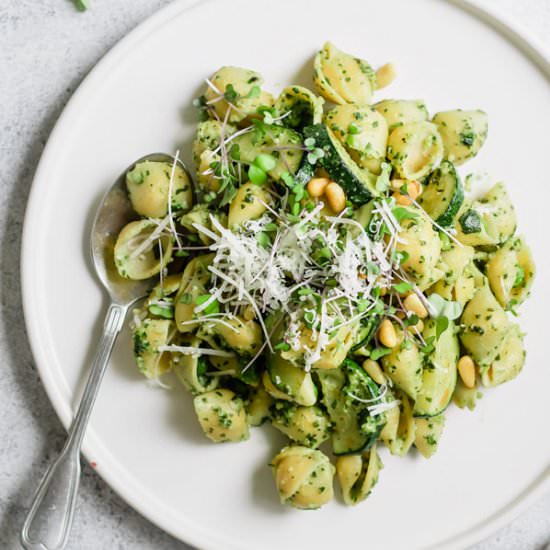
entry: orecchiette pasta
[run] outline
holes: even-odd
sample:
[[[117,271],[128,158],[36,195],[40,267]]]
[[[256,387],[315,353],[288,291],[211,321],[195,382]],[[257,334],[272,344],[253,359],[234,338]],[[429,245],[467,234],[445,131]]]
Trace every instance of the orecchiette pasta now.
[[[328,112],[325,118],[326,123],[360,166],[375,173],[379,173],[381,164],[386,155],[386,144],[388,137],[387,123],[384,117],[372,108],[368,106],[353,104],[348,104],[335,107]]]
[[[474,258],[474,249],[469,246],[460,246],[455,243],[451,243],[448,250],[441,252],[441,258],[444,272],[443,277],[430,288],[430,293],[434,292],[448,300],[455,300],[463,304],[467,303],[472,297],[475,291],[475,276],[473,272],[470,268]]]
[[[216,388],[219,381],[219,377],[209,377],[207,374],[208,363],[205,357],[194,355],[173,353],[171,361],[175,373],[178,379],[186,389],[194,395],[198,395],[207,392]],[[192,337],[181,341],[186,345],[197,347],[200,345],[200,341],[197,337]]]
[[[254,71],[238,67],[226,66],[219,69],[208,81],[204,96],[221,120],[226,120],[231,123],[237,123],[249,116],[256,114],[259,106],[271,106],[275,103],[271,94],[262,90],[263,79],[260,74]]]
[[[525,360],[525,352],[522,335],[518,325],[514,324],[507,334],[501,346],[498,354],[490,366],[481,370],[481,379],[484,386],[491,387],[504,383],[516,377],[523,368]]]
[[[275,482],[280,495],[281,502],[302,509],[316,509],[327,503],[333,497],[333,485],[334,467],[330,462],[327,456],[320,451],[301,446],[284,447],[279,454],[272,460],[271,464],[275,478]]]
[[[461,319],[463,330],[460,337],[464,347],[480,367],[488,367],[495,359],[499,353],[503,342],[510,331],[511,325],[505,312],[492,293],[488,284],[486,283],[478,289],[473,297],[468,303],[464,309]]]
[[[293,441],[301,445],[313,448],[317,448],[322,443],[328,439],[330,434],[330,421],[327,415],[320,407],[316,406],[305,407],[282,403],[275,406],[272,422],[273,426],[289,437]]]
[[[249,423],[253,426],[259,426],[271,418],[271,408],[274,404],[274,400],[266,391],[263,387],[258,387],[253,393],[247,405],[247,410],[249,417]]]
[[[521,236],[509,240],[491,256],[487,264],[487,276],[493,293],[501,305],[506,308],[521,304],[528,296],[535,273],[534,263],[529,249]]]
[[[515,210],[510,197],[503,183],[497,183],[480,199],[470,204],[466,203],[461,211],[456,224],[457,237],[460,242],[473,246],[488,245],[497,245],[506,241],[515,231],[517,222]]]
[[[388,156],[398,174],[402,177],[409,180],[416,180],[424,177],[437,167],[443,157],[443,142],[436,126],[428,121],[406,123],[397,127],[390,133],[388,141]]]
[[[239,227],[247,220],[259,218],[267,209],[266,204],[270,199],[268,192],[263,188],[252,183],[244,183],[239,189],[230,204],[228,218],[228,224],[229,228],[234,229]]]
[[[395,398],[399,401],[399,405],[391,409],[387,413],[387,422],[380,435],[381,439],[389,449],[392,455],[403,456],[409,451],[415,440],[415,433],[416,427],[411,400],[406,393],[398,390],[394,392]]]
[[[334,331],[318,359],[312,364],[312,368],[319,369],[330,369],[335,368],[342,363],[351,348],[355,343],[355,339],[358,328],[358,323],[354,322],[343,325]],[[281,352],[281,357],[299,366],[303,365],[305,353],[315,345],[314,337],[310,330],[304,328],[301,332],[298,349],[290,349]]]
[[[181,166],[177,164],[174,169],[171,164],[164,162],[145,161],[138,164],[126,174],[126,183],[130,200],[135,211],[142,216],[153,218],[164,218],[168,212],[168,198],[170,193],[171,208],[175,211],[186,210],[190,208],[193,200],[191,183],[188,176]]]
[[[117,271],[122,277],[135,280],[148,279],[158,274],[172,259],[173,244],[170,237],[161,235],[156,240],[153,235],[158,226],[154,222],[147,219],[131,222],[124,227],[118,236],[114,249],[114,258]]]
[[[311,406],[315,404],[317,400],[317,389],[310,373],[309,373],[278,356],[274,356],[270,361],[268,368],[263,377],[263,381],[266,391],[271,394],[274,398],[292,401],[303,406]]]
[[[175,299],[175,319],[178,330],[183,333],[192,332],[197,328],[197,323],[193,321],[198,298],[206,295],[206,285],[211,276],[208,267],[213,259],[213,255],[209,254],[196,257],[187,264],[182,276],[179,289]]]
[[[148,378],[155,379],[166,372],[171,368],[169,353],[159,351],[158,348],[168,344],[172,336],[175,331],[173,322],[165,319],[155,319],[147,318],[134,328],[132,335],[134,356],[139,370]]]
[[[443,276],[443,271],[437,267],[440,261],[441,249],[441,241],[430,221],[425,218],[418,209],[412,207],[408,208],[403,207],[403,218],[401,222],[401,227],[395,249],[399,252],[407,252],[407,259],[402,262],[401,266],[410,278],[422,289],[428,288]]]
[[[345,503],[349,505],[354,505],[367,498],[378,481],[380,471],[383,467],[382,462],[377,452],[376,446],[373,446],[370,450],[362,455],[354,455],[338,457],[336,464],[336,473],[340,485]]]
[[[383,116],[386,121],[389,132],[400,126],[411,123],[428,121],[428,111],[425,103],[421,100],[383,100],[373,105],[374,109]]]
[[[423,359],[418,345],[410,340],[404,340],[402,331],[399,331],[399,339],[400,343],[393,348],[389,354],[382,357],[381,361],[384,372],[393,383],[415,400],[422,383],[422,369]],[[405,346],[404,342],[409,342]]]
[[[429,418],[415,418],[415,446],[422,456],[429,459],[437,450],[438,444],[445,425],[445,416],[442,414]]]
[[[283,122],[285,125],[295,129],[300,129],[308,125],[320,123],[323,117],[323,106],[324,102],[323,98],[317,96],[308,89],[301,86],[295,85],[286,88],[282,90],[275,104],[276,110],[280,115],[284,117]]]
[[[263,343],[262,331],[260,325],[253,320],[246,321],[238,317],[229,319],[224,323],[213,323],[213,329],[214,333],[222,342],[222,346],[235,350],[240,356],[253,357]]]
[[[199,422],[206,436],[214,442],[236,442],[248,439],[249,435],[249,426],[245,408],[242,399],[233,392],[227,389],[216,389],[196,396],[193,401],[196,414]]]
[[[222,138],[227,138],[237,131],[236,127],[230,124],[223,125],[222,121],[209,119],[198,123],[192,151],[194,164],[199,165],[201,161],[201,157],[206,150],[212,152],[219,148]]]
[[[328,41],[315,57],[314,64],[314,83],[319,93],[325,98],[337,104],[352,103],[369,104],[376,82],[375,73],[369,64],[365,61],[345,53],[338,49]]]
[[[486,113],[480,110],[472,111],[457,110],[441,112],[434,115],[433,121],[437,126],[443,141],[446,157],[458,165],[477,155],[486,140],[488,132],[488,119]]]

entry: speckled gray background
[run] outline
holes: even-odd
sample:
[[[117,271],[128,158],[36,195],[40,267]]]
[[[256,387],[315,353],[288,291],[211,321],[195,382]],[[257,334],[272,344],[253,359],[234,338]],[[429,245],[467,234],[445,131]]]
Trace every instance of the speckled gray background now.
[[[2,239],[0,254],[1,267],[0,396],[0,550],[18,548],[17,536],[28,504],[41,475],[65,439],[65,434],[42,387],[29,350],[21,308],[19,277],[19,258],[22,223],[27,197],[35,168],[51,129],[73,91],[102,55],[131,29],[171,0],[90,0],[91,10],[84,14],[76,12],[69,0],[0,0],[0,228]],[[68,548],[72,550],[151,549],[168,550],[189,548],[161,531],[130,509],[89,467],[85,466],[75,521]],[[475,550],[540,550],[550,541],[550,494],[510,525],[475,547]],[[550,0],[488,0],[515,17],[550,46]]]

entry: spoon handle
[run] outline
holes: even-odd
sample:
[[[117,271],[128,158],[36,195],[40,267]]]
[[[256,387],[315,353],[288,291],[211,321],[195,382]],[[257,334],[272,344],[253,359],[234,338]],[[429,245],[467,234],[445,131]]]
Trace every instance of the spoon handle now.
[[[26,550],[60,550],[65,548],[72,522],[81,471],[80,458],[81,445],[97,394],[116,339],[122,327],[127,310],[127,306],[111,304],[106,316],[101,340],[75,417],[69,431],[69,437],[61,453],[47,471],[40,484],[35,495],[21,532],[21,543]]]

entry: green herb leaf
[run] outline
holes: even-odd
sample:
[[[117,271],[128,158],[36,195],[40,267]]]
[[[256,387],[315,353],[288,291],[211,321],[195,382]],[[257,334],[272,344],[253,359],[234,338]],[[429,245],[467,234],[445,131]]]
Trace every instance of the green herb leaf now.
[[[447,317],[441,316],[443,317],[438,317],[436,320],[436,341],[439,340],[440,336],[446,331],[449,325],[449,320]]]
[[[391,353],[393,349],[389,348],[383,347],[379,347],[374,349],[370,352],[370,358],[375,361],[382,357],[387,355]]]
[[[415,314],[413,314],[403,319],[403,323],[407,326],[412,326],[416,325],[419,321],[420,320],[418,316]]]
[[[430,305],[430,315],[435,318],[444,317],[448,318],[450,320],[456,320],[462,313],[462,305],[458,302],[448,301],[443,298],[437,293],[433,293],[427,298]]]
[[[261,246],[265,248],[269,248],[271,245],[271,241],[267,233],[263,232],[259,232],[255,235],[256,239],[260,245]]]
[[[237,100],[239,96],[239,95],[234,88],[234,86],[230,83],[226,85],[226,86],[224,94],[224,99],[228,102],[234,104]]]
[[[392,209],[392,212],[398,223],[406,219],[410,219],[414,220],[418,218],[418,214],[404,207],[398,206]]]
[[[409,291],[413,289],[413,285],[411,283],[407,282],[401,282],[396,284],[392,285],[392,289],[401,294]]]

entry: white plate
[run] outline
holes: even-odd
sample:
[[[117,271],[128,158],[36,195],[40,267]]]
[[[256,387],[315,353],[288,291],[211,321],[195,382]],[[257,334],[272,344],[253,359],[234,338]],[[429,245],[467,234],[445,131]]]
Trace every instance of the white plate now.
[[[267,464],[283,441],[267,435],[270,429],[257,429],[247,444],[216,446],[205,441],[193,415],[190,397],[176,386],[171,392],[148,386],[132,364],[128,334],[121,337],[100,393],[85,443],[86,458],[97,463],[98,472],[134,507],[168,532],[203,549],[232,550],[359,547],[380,548],[463,548],[504,523],[549,486],[550,455],[547,404],[550,375],[546,337],[541,328],[547,324],[550,265],[545,227],[550,201],[550,187],[547,183],[550,109],[549,63],[535,43],[507,30],[508,39],[457,6],[443,1],[279,0],[268,5],[252,0],[213,0],[201,3],[183,0],[170,5],[128,36],[96,67],[72,99],[51,136],[35,178],[25,224],[22,272],[26,321],[33,350],[47,392],[64,425],[70,424],[75,394],[87,368],[105,305],[104,297],[91,272],[87,254],[91,216],[103,192],[130,161],[152,151],[182,149],[187,159],[196,118],[190,101],[200,93],[203,79],[224,63],[259,69],[274,92],[284,85],[310,80],[312,55],[325,39],[378,65],[390,60],[399,68],[399,80],[380,96],[424,98],[432,111],[457,107],[486,109],[490,118],[489,142],[469,168],[486,170],[509,183],[521,224],[534,251],[539,270],[532,300],[523,308],[522,325],[527,332],[528,364],[518,380],[486,393],[475,413],[452,408],[438,454],[428,461],[415,457],[399,459],[383,454],[386,465],[374,494],[365,503],[350,510],[337,501],[316,512],[306,513],[280,507]],[[539,67],[510,42],[519,40]]]

